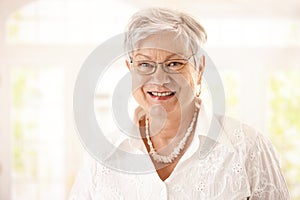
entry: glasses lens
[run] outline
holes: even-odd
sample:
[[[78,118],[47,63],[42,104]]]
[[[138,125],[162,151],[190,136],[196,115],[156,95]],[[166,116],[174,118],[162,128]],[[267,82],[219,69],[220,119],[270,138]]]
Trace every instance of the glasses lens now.
[[[187,62],[187,60],[181,59],[173,59],[175,60],[171,60],[164,62],[164,66],[165,70],[166,71],[170,73],[177,73],[184,67]]]
[[[133,68],[140,74],[151,74],[155,72],[157,66],[156,62],[144,60],[142,61],[133,61]],[[179,73],[180,70],[187,64],[188,60],[186,59],[173,59],[171,60],[165,61],[162,65],[163,68],[165,72],[170,73]]]
[[[134,69],[135,69],[141,74],[150,74],[154,72],[155,70],[156,63],[151,61],[134,61],[133,64]]]

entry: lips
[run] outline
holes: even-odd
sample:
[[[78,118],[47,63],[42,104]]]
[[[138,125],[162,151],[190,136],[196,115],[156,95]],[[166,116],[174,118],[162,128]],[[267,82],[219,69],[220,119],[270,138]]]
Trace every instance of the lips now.
[[[157,100],[167,100],[171,98],[175,95],[175,92],[169,91],[157,92],[159,91],[150,91],[146,92],[152,97],[150,98],[153,98]]]

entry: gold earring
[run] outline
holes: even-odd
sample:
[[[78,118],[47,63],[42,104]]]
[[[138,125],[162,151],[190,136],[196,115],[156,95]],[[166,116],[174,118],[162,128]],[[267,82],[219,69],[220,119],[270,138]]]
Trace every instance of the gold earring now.
[[[200,96],[201,92],[201,85],[200,83],[197,87],[196,92],[196,97],[198,98]]]

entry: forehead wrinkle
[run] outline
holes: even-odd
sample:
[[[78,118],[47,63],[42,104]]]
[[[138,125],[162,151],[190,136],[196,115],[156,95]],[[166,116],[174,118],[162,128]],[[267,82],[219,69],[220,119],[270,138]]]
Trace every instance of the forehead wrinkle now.
[[[150,50],[151,49],[155,49],[163,51],[163,52],[176,53],[176,54],[186,56],[186,54],[188,54],[192,53],[191,50],[188,45],[188,41],[184,38],[180,37],[178,37],[176,33],[172,32],[160,32],[151,35],[138,41],[136,41],[135,46],[134,44],[136,50],[141,50],[146,49]]]
[[[150,60],[154,60],[158,58],[159,57],[164,57],[164,61],[171,59],[173,57],[181,57],[177,59],[182,59],[182,55],[175,53],[171,53],[171,54],[166,56],[165,58],[164,55],[165,54],[169,53],[168,52],[164,52],[164,51],[159,52],[159,50],[151,50],[149,54],[145,53],[136,53],[136,54],[132,56],[135,57],[141,56],[146,58]],[[155,56],[152,55],[155,54]],[[154,53],[151,53],[152,52]]]

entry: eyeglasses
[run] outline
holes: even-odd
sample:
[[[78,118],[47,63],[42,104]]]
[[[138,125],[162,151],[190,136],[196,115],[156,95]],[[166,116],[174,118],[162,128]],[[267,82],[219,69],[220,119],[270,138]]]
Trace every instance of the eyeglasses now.
[[[132,61],[131,59],[131,64],[134,70],[136,70],[139,74],[144,75],[150,75],[156,72],[158,66],[160,65],[165,72],[167,73],[174,74],[178,74],[181,69],[186,65],[194,54],[193,55],[185,59],[175,59],[167,60],[161,63],[159,63],[152,61],[148,60]]]

